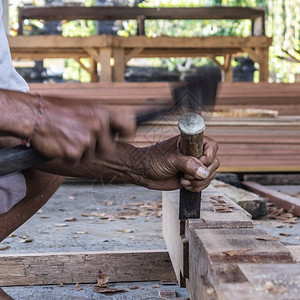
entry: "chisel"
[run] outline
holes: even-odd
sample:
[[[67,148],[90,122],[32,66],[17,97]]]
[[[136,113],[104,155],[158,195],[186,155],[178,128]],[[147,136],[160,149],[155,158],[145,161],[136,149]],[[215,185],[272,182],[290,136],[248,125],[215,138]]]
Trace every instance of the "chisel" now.
[[[180,150],[184,155],[200,158],[203,152],[203,132],[205,128],[205,124],[203,118],[199,114],[193,113],[186,113],[179,118],[178,125],[181,135],[180,146]],[[192,192],[181,187],[180,193],[179,210],[179,220],[194,219],[200,219],[201,197],[201,192]]]

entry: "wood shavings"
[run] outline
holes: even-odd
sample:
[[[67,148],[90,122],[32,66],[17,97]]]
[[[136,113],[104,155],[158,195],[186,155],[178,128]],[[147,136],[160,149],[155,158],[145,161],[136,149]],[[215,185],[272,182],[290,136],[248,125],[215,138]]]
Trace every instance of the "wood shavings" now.
[[[278,293],[282,294],[286,292],[286,288],[284,287],[275,287],[275,286],[271,281],[267,281],[266,283],[265,281],[265,286],[268,291],[273,294],[277,294]]]
[[[108,284],[109,280],[109,276],[107,275],[102,274],[98,274],[97,277],[97,283],[93,288],[94,291],[98,293],[113,293],[122,292],[126,292],[126,290],[124,289],[115,289],[109,288]]]
[[[96,286],[102,287],[106,287],[108,286],[107,284],[109,280],[109,276],[107,275],[98,274],[97,278],[97,282]]]
[[[56,227],[67,227],[70,225],[63,223],[57,223],[53,225]]]
[[[265,237],[255,237],[255,239],[265,241],[275,241],[281,239],[279,237],[267,236]]]
[[[6,246],[0,246],[0,251],[4,251],[9,249],[11,247],[8,245],[4,245]]]
[[[82,286],[81,288],[77,282],[75,286],[75,287],[77,291],[83,290],[83,289]]]
[[[220,213],[229,213],[233,212],[234,207],[230,205],[223,199],[221,198],[224,196],[212,196],[211,195],[210,200],[213,205],[213,209],[214,207],[215,212]]]
[[[71,218],[65,218],[64,221],[67,222],[73,222],[77,221],[77,218],[73,217],[69,217]]]
[[[226,255],[231,257],[234,256],[238,255],[243,254],[246,252],[253,250],[251,249],[242,249],[238,250],[234,250],[224,251],[222,253]]]
[[[279,233],[280,236],[284,236],[288,237],[292,235],[293,234],[287,233]]]
[[[19,242],[22,243],[30,243],[34,241],[34,240],[30,238],[27,238],[23,239]]]

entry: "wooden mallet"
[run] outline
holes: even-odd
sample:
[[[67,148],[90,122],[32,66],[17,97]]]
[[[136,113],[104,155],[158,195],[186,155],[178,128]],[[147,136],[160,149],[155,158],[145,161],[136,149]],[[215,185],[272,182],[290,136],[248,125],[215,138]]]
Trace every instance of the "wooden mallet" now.
[[[200,158],[203,152],[203,132],[205,128],[205,124],[203,118],[199,114],[193,113],[186,113],[179,118],[178,125],[181,134],[180,149],[182,153],[186,155],[195,157]],[[183,188],[180,191],[179,214],[179,220],[192,219],[200,219],[201,197],[201,192],[192,192]]]

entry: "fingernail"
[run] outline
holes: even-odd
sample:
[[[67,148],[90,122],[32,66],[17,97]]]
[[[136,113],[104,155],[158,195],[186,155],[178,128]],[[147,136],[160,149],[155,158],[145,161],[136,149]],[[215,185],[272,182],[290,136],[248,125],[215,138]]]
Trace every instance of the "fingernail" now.
[[[201,179],[204,179],[208,177],[209,175],[209,174],[208,170],[202,167],[199,167],[197,171],[196,172],[196,176]]]
[[[189,180],[181,178],[180,182],[181,182],[182,185],[187,186],[191,185],[191,182]]]

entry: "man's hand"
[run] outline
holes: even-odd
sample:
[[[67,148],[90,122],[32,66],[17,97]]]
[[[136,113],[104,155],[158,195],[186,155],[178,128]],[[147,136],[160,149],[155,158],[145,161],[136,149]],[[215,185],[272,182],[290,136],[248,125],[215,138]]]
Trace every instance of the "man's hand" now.
[[[96,103],[85,101],[70,100],[49,98],[45,100],[45,112],[35,138],[33,140],[32,144],[38,151],[49,157],[57,157],[77,162],[81,160],[87,161],[92,158],[98,153],[102,154],[114,152],[116,144],[114,137],[117,136],[125,137],[135,133],[135,123],[133,117],[117,110],[110,110]]]
[[[207,137],[204,138],[204,152],[200,159],[184,155],[180,152],[179,147],[180,137],[175,137],[154,145],[146,149],[140,161],[142,165],[139,169],[138,173],[141,172],[141,168],[144,168],[144,175],[145,185],[151,189],[168,190],[173,190],[183,187],[194,192],[198,192],[206,188],[215,177],[216,175],[216,170],[219,166],[219,161],[216,155],[218,148],[217,143],[211,139]]]
[[[144,148],[138,148],[126,143],[117,142],[115,152],[112,151],[102,155],[96,155],[92,161],[88,162],[83,162],[72,168],[68,167],[64,162],[57,160],[47,163],[39,167],[43,171],[59,175],[96,179],[111,183],[115,182],[132,183],[138,185],[145,186],[151,189],[162,190],[174,190],[183,187],[191,191],[199,192],[208,186],[211,180],[215,178],[216,170],[219,166],[219,161],[216,157],[216,153],[218,148],[217,143],[207,137],[204,138],[204,152],[200,159],[184,155],[180,152],[179,147],[180,137],[177,136],[160,143]]]

